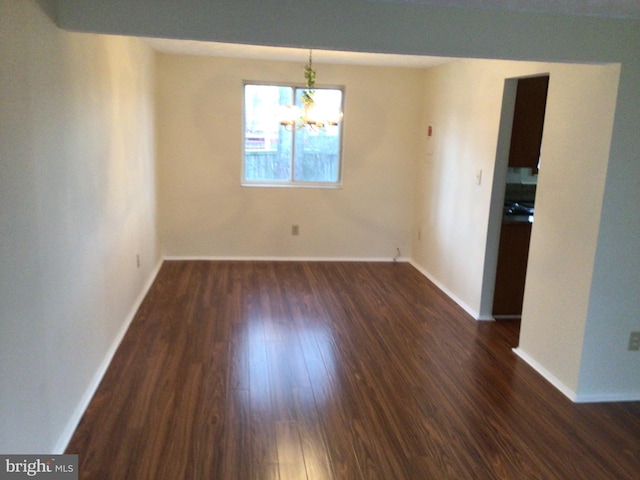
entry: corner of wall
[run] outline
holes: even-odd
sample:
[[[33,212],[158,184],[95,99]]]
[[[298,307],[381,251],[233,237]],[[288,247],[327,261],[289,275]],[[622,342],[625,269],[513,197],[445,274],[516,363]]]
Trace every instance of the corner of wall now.
[[[60,435],[53,451],[54,454],[60,454],[64,453],[83,415],[100,384],[120,344],[124,338],[141,305],[152,286],[163,264],[163,260],[159,259],[157,263],[134,302],[121,327],[111,343],[95,373],[78,402],[66,426]]]

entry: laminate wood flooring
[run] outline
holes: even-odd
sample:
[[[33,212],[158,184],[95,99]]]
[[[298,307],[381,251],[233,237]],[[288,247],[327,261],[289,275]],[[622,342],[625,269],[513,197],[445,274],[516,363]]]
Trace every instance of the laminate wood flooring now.
[[[519,325],[514,322],[476,322],[407,263],[350,263],[165,261],[66,450],[79,455],[80,479],[187,480],[469,479],[640,480],[640,403],[572,404],[511,351],[518,341]]]

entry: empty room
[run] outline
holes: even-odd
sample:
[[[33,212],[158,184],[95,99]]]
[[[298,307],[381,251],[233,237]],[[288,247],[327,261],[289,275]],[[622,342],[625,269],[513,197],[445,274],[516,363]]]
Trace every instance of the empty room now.
[[[637,479],[640,465],[640,215],[632,206],[640,202],[640,59],[640,9],[629,2],[502,2],[498,3],[359,0],[319,2],[179,1],[0,0],[1,109],[0,178],[0,353],[2,357],[0,454],[13,469],[21,455],[57,461],[78,455],[74,478],[187,479],[441,479],[446,478]],[[545,85],[537,128],[518,124],[530,82]],[[515,156],[516,142],[538,128],[531,159]],[[521,263],[518,280],[501,280],[500,275]],[[506,237],[516,230],[527,235],[516,247]],[[505,308],[498,299],[519,289],[515,301]]]

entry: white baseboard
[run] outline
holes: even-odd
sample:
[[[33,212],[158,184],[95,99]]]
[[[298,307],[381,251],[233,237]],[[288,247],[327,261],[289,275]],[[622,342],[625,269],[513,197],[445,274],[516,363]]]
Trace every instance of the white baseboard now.
[[[573,402],[577,402],[578,396],[572,389],[567,386],[532,357],[521,349],[519,348],[512,348],[513,352],[517,354],[522,359],[541,375],[550,383],[570,400]]]
[[[117,335],[112,342],[101,363],[90,382],[81,398],[65,428],[58,440],[54,449],[53,454],[62,454],[66,449],[85,411],[94,395],[118,348],[137,312],[153,283],[162,265],[163,260],[161,258],[146,283],[144,287],[136,299]]]
[[[411,259],[408,262],[434,284],[463,309],[476,320],[481,321],[494,321],[493,317],[489,317],[481,316],[478,311],[473,309],[442,284],[428,271]]]
[[[615,393],[593,394],[578,394],[575,401],[577,403],[595,403],[618,402],[635,402],[640,401],[640,392],[632,392],[630,393]]]
[[[519,348],[514,348],[513,351],[570,400],[575,403],[596,403],[619,402],[631,402],[640,401],[640,392],[608,393],[577,393],[568,387],[561,381],[557,377],[552,374],[538,362],[525,352]]]
[[[189,256],[169,255],[164,257],[164,260],[171,261],[283,261],[327,262],[393,262],[395,258],[387,257],[287,257],[265,256]],[[405,263],[410,261],[407,257],[398,257],[395,261]]]

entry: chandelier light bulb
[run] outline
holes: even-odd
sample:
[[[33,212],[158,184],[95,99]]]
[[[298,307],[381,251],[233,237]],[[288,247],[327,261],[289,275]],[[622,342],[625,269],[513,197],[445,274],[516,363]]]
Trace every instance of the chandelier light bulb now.
[[[306,127],[316,131],[320,130],[329,126],[337,126],[342,118],[342,113],[338,109],[334,112],[318,104],[314,98],[315,92],[315,82],[316,74],[312,64],[312,52],[310,49],[309,56],[309,61],[304,67],[306,89],[303,91],[302,98],[303,107],[302,111],[296,105],[282,105],[278,116],[280,124],[288,130],[295,130]]]

